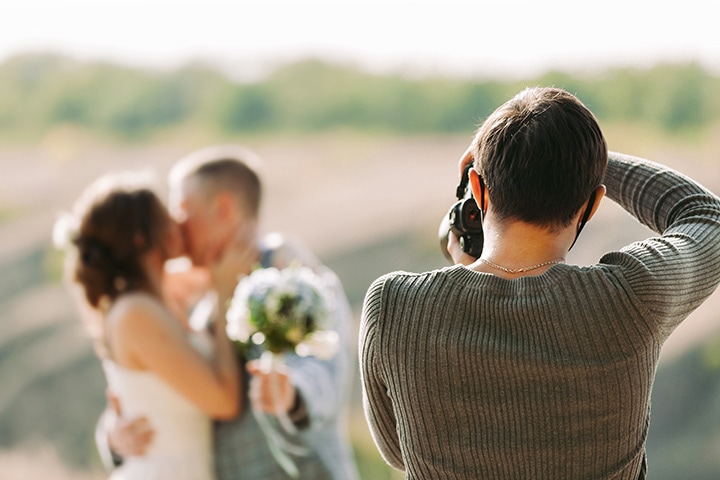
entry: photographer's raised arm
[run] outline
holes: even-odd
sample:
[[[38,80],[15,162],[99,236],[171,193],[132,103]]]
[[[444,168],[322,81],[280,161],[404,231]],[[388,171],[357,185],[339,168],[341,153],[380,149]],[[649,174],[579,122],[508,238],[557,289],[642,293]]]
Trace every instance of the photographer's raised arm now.
[[[665,328],[666,335],[695,308],[714,291],[720,281],[720,199],[697,182],[667,167],[639,158],[611,152],[604,182],[607,188],[607,195],[645,225],[661,235],[629,245],[618,252],[605,255],[601,262],[626,266],[626,278],[638,298],[652,300],[648,305],[654,316]]]

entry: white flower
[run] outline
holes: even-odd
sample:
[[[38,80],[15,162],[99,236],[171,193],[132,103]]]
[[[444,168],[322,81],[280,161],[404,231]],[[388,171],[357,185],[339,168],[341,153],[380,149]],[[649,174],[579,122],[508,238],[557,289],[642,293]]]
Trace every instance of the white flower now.
[[[244,343],[248,341],[253,332],[253,328],[250,324],[250,312],[247,308],[247,303],[233,302],[227,312],[227,323],[225,330],[232,341],[233,340]]]
[[[336,331],[330,330],[320,330],[308,334],[302,342],[297,345],[296,352],[300,357],[313,356],[321,360],[329,360],[336,354],[339,347],[339,337]]]
[[[80,226],[79,221],[75,216],[69,213],[62,213],[57,219],[53,227],[52,234],[52,238],[54,246],[59,249],[64,249],[70,246],[73,241],[78,234]]]
[[[267,295],[262,302],[269,318],[274,322],[277,318],[277,314],[280,308],[282,297],[279,291],[274,290],[270,290]]]
[[[248,341],[254,330],[250,323],[250,312],[248,302],[252,287],[252,285],[248,282],[241,281],[237,286],[234,293],[233,299],[226,313],[226,317],[227,321],[226,330],[228,337],[232,340],[244,343]]]
[[[248,322],[242,322],[232,323],[228,322],[228,323],[225,327],[225,331],[227,332],[227,336],[232,340],[243,343],[247,343],[250,338],[252,331],[249,327]]]

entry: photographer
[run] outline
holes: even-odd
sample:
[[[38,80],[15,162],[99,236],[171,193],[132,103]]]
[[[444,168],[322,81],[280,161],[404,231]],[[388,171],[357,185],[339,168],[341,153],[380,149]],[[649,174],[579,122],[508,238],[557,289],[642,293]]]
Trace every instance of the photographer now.
[[[386,461],[412,479],[576,479],[637,479],[646,477],[645,442],[649,425],[651,388],[661,347],[674,328],[712,293],[720,281],[720,199],[695,182],[665,167],[633,157],[609,153],[595,117],[577,98],[558,88],[534,88],[523,91],[495,111],[479,129],[461,165],[474,161],[467,178],[482,215],[483,245],[478,259],[464,251],[455,233],[450,234],[448,249],[457,265],[421,274],[395,272],[377,279],[366,293],[359,342],[365,412],[375,441]],[[591,219],[606,194],[658,235],[604,255],[596,265],[582,267],[563,263],[585,222]]]

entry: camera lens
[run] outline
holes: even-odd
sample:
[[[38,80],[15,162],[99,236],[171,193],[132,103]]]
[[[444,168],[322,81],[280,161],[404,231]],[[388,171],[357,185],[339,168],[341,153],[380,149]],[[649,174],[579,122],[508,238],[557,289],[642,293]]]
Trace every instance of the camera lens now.
[[[465,201],[462,208],[463,223],[466,231],[482,231],[482,214],[476,202],[472,198]]]

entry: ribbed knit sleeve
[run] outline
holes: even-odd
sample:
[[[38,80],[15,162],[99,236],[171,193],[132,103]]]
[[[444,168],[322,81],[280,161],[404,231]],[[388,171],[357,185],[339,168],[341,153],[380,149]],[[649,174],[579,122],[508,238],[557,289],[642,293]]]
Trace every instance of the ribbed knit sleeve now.
[[[387,394],[387,390],[380,366],[378,343],[379,332],[378,319],[381,314],[384,278],[380,278],[373,283],[369,289],[365,298],[361,319],[359,339],[359,359],[362,366],[361,373],[361,381],[363,388],[363,406],[373,439],[385,461],[396,469],[404,469],[391,401]]]
[[[614,254],[606,255],[601,261],[611,263],[619,262],[625,266],[625,275],[634,292],[656,320],[662,323],[663,333],[667,335],[714,291],[720,281],[720,199],[696,182],[666,167],[635,157],[611,153],[605,180],[608,197],[615,201],[649,228],[661,235],[625,247],[620,251],[632,258]]]

